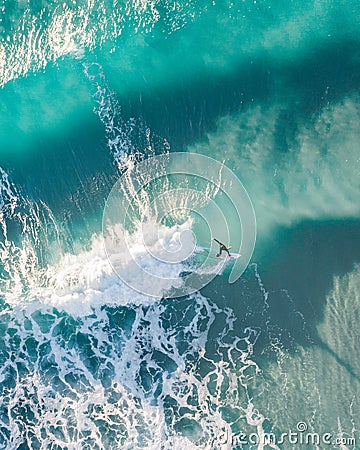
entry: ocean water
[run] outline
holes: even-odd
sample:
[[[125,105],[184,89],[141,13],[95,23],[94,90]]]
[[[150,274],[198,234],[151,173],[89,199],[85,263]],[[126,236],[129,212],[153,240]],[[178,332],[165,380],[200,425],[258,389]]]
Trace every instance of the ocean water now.
[[[0,12],[0,449],[106,449],[360,449],[360,305],[360,34],[360,6],[356,0],[157,1],[25,1],[1,0]],[[229,267],[218,270],[209,284],[188,296],[170,297],[162,284],[153,284],[154,296],[129,287],[109,263],[102,223],[107,198],[121,176],[134,173],[134,164],[154,156],[171,157],[176,151],[211,157],[230,168],[246,189],[255,211],[257,227],[256,245],[248,266],[236,283],[228,283]],[[126,230],[129,248],[145,259],[146,269],[177,280],[195,267],[181,261],[174,265],[145,258],[144,234],[176,247],[184,227],[193,231],[186,244],[210,249],[211,235],[217,236],[224,231],[216,220],[210,234],[187,211],[188,205],[203,205],[190,184],[176,197],[161,198],[167,212],[161,224],[148,221],[144,230],[135,219]],[[121,194],[135,202],[135,213],[151,207],[152,198],[132,194],[133,180]],[[232,217],[227,223],[234,249],[240,232]],[[202,188],[215,201],[220,195],[205,182]],[[131,275],[137,269],[125,260],[121,270]],[[228,204],[222,198],[222,210],[227,220]]]

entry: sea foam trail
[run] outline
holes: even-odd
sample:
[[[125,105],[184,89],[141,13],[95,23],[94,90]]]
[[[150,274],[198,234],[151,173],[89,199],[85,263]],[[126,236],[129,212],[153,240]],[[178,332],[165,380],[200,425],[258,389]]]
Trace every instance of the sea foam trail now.
[[[0,167],[0,210],[3,215],[5,210],[10,210],[10,214],[13,212],[17,203],[17,196],[15,191],[14,193],[14,187],[9,180],[8,174]]]
[[[122,117],[121,107],[114,91],[110,89],[102,66],[98,63],[82,61],[83,71],[86,77],[90,80],[94,87],[94,91],[92,95],[95,102],[93,110],[98,117],[101,123],[104,125],[107,144],[115,164],[120,171],[129,170],[133,167],[134,163],[155,154],[155,150],[153,141],[156,140],[156,153],[166,153],[171,149],[165,138],[158,138],[152,135],[151,131],[140,119],[130,118],[126,120]]]
[[[134,155],[136,151],[131,135],[135,130],[135,119],[129,119],[126,123],[121,116],[121,109],[114,92],[109,89],[105,77],[102,66],[96,63],[83,63],[84,73],[89,80],[94,84],[95,90],[93,97],[96,103],[94,108],[94,112],[99,118],[105,129],[105,134],[107,139],[107,143],[113,157],[119,168],[122,167],[125,160],[129,160],[131,154]]]

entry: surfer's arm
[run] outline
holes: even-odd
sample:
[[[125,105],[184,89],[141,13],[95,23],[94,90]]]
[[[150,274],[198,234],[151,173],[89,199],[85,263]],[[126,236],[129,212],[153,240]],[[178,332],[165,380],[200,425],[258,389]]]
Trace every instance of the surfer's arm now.
[[[219,245],[224,245],[222,243],[215,238],[212,239],[217,242]]]

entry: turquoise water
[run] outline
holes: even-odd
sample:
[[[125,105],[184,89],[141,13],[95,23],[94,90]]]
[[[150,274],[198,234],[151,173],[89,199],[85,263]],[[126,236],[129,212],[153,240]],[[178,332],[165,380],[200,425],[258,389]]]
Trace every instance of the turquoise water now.
[[[360,70],[360,7],[357,1],[200,1],[178,2],[147,1],[119,2],[16,2],[5,0],[0,5],[0,113],[0,298],[1,302],[0,375],[0,449],[139,449],[360,448],[359,279],[360,206],[359,202]],[[153,298],[130,290],[113,272],[104,253],[101,233],[103,208],[112,187],[133,161],[178,150],[203,154],[224,162],[241,180],[253,203],[257,221],[257,243],[249,266],[237,283],[228,284],[226,270],[197,294],[179,298]],[[331,443],[299,442],[307,433],[332,434]],[[274,442],[266,447],[258,443],[265,433],[274,433]],[[289,431],[298,432],[296,442],[280,437]],[[169,226],[162,237],[170,239],[174,231]],[[208,246],[204,235],[198,235],[201,246]],[[240,432],[254,440],[240,440]]]

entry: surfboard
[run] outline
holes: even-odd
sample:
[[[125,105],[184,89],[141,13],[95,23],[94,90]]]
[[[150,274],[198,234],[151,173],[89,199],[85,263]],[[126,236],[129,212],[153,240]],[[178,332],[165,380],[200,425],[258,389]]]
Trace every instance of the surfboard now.
[[[242,254],[236,253],[230,253],[230,258],[226,252],[222,252],[222,254],[217,258],[230,259],[236,259],[242,256],[240,255]]]
[[[204,253],[209,255],[208,257],[214,258],[229,259],[237,259],[242,256],[241,255],[241,254],[234,252],[230,252],[230,256],[231,254],[230,258],[227,253],[223,251],[221,255],[222,256],[217,257],[216,254],[210,254],[210,249],[205,248],[201,247],[198,247],[198,250],[199,254]]]

